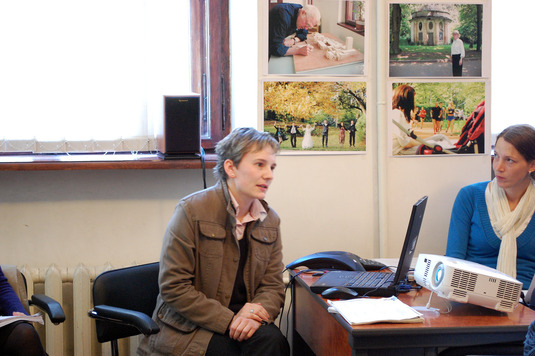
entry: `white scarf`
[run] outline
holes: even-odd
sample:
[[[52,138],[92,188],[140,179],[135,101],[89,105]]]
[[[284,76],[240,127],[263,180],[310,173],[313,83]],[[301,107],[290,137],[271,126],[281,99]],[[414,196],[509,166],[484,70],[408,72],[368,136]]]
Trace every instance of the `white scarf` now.
[[[535,181],[532,179],[526,191],[513,211],[510,210],[509,203],[504,190],[498,186],[496,179],[493,179],[487,186],[485,193],[485,199],[491,223],[495,233],[502,240],[501,242],[496,269],[506,274],[516,278],[516,270],[517,248],[516,238],[524,231],[533,216],[535,209]]]

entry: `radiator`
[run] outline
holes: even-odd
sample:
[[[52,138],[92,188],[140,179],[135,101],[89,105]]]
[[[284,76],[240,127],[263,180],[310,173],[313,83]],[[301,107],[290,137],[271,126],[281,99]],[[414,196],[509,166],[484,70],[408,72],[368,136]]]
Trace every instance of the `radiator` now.
[[[28,297],[36,293],[45,294],[59,302],[65,311],[66,321],[59,325],[55,325],[45,316],[45,325],[36,324],[36,328],[39,333],[49,355],[60,356],[90,356],[111,355],[110,342],[100,344],[96,338],[95,321],[88,316],[88,312],[92,307],[92,283],[95,277],[104,271],[126,266],[114,267],[109,264],[97,267],[95,266],[89,267],[81,264],[75,267],[62,267],[51,265],[45,268],[34,268],[27,266],[18,267],[27,280]],[[140,336],[136,336],[118,341],[121,356],[128,355],[135,355]],[[35,307],[31,307],[32,314],[38,311]]]

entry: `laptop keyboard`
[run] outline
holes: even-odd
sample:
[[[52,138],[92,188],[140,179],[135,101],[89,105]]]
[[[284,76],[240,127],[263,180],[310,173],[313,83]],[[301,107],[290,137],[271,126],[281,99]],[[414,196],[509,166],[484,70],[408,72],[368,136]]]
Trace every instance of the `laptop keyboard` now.
[[[395,273],[387,273],[367,272],[363,272],[357,274],[350,280],[343,285],[349,287],[354,287],[354,286],[370,288],[384,287],[388,287],[394,278]]]

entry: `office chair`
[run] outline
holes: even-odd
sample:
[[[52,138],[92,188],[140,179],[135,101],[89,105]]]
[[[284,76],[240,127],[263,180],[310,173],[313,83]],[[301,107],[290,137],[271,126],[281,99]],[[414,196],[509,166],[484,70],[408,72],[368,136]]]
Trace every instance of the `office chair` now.
[[[531,282],[528,290],[525,297],[525,301],[530,308],[535,310],[535,275],[534,275]]]
[[[159,262],[106,271],[96,277],[93,284],[93,298],[94,308],[88,312],[90,317],[96,319],[97,339],[101,344],[110,340],[112,355],[119,356],[117,339],[141,334],[150,335],[159,332],[159,328],[151,317],[155,307],[159,289],[158,280]]]
[[[51,321],[53,323],[57,325],[65,321],[65,314],[63,309],[59,302],[43,294],[33,294],[30,299],[28,299],[27,292],[27,284],[26,279],[24,276],[16,266],[8,265],[1,265],[0,267],[8,281],[21,301],[25,309],[29,314],[29,306],[35,306],[46,313]]]

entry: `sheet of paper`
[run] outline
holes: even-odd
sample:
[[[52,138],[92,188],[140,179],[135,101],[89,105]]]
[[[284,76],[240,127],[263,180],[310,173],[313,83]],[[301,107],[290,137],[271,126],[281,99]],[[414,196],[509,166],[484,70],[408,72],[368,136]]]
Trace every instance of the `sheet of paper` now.
[[[327,301],[334,311],[340,314],[346,321],[352,325],[368,324],[381,322],[400,323],[408,323],[423,322],[423,315],[402,302],[396,297],[388,298],[359,298],[347,300],[333,301]]]
[[[41,313],[37,313],[32,315],[14,316],[0,316],[0,327],[7,325],[14,322],[19,321],[37,322],[41,324],[44,324],[43,318]]]

